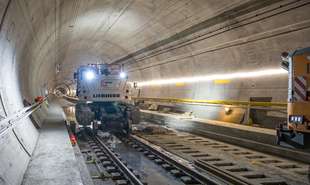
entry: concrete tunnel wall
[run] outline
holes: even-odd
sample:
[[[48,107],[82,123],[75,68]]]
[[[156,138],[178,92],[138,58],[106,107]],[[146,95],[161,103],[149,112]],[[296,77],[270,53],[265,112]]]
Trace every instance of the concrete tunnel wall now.
[[[37,82],[31,86],[29,85],[28,80],[33,78],[37,78],[37,75],[31,73],[31,68],[35,67],[30,65],[26,59],[32,42],[35,38],[36,33],[31,26],[31,22],[27,19],[27,15],[24,10],[25,4],[21,1],[2,0],[0,3],[0,17],[1,17],[0,32],[0,97],[3,104],[0,104],[0,111],[2,116],[13,114],[24,107],[23,101],[26,100],[30,103],[32,103],[35,96],[42,95],[43,90],[43,86],[42,82]],[[34,125],[29,118],[26,118],[14,123],[18,125],[12,130],[0,136],[0,185],[10,185],[21,184],[23,176],[35,147],[39,134]],[[41,124],[46,114],[46,108],[44,105],[43,108],[37,111],[33,119],[39,124]],[[0,125],[1,129],[5,125]],[[34,58],[37,56],[31,56]]]
[[[205,16],[205,20],[199,25],[205,29],[196,30],[194,25],[186,30],[187,32],[182,33],[185,37],[180,36],[176,37],[169,37],[166,44],[159,43],[153,49],[141,51],[140,53],[135,53],[134,58],[125,58],[118,61],[125,65],[130,73],[129,75],[132,81],[145,81],[196,76],[212,74],[227,74],[235,72],[241,72],[280,68],[281,57],[281,53],[285,51],[293,51],[299,48],[310,47],[309,26],[310,14],[308,13],[310,9],[308,5],[296,8],[283,2],[279,2],[251,12],[249,14],[238,17],[219,20],[216,24],[211,24],[214,22],[213,17],[222,12],[219,10],[213,9]],[[234,79],[226,84],[218,84],[214,81],[197,83],[179,83],[167,85],[162,85],[141,87],[140,96],[145,97],[157,97],[168,98],[166,97],[211,100],[232,100],[249,101],[251,97],[271,97],[273,102],[286,102],[287,98],[288,78],[286,74],[265,77],[242,79]],[[237,109],[233,115],[225,115],[223,107],[201,106],[185,106],[182,110],[193,111],[196,116],[212,119],[225,121],[242,122],[245,109]],[[281,119],[278,119],[271,114],[270,118],[266,118],[259,121],[268,123],[271,129],[280,122],[277,121],[286,119],[286,114],[275,114]],[[240,6],[231,8],[236,10],[235,14],[238,14]],[[168,47],[179,46],[172,49]],[[183,46],[178,45],[183,42]],[[277,122],[273,124],[270,122]]]
[[[298,1],[292,0],[224,0],[220,1],[210,0],[148,0],[144,1],[132,0],[94,0],[90,1],[82,0],[0,0],[0,15],[1,19],[0,28],[0,93],[4,108],[8,115],[12,114],[23,107],[22,100],[32,101],[35,96],[42,95],[48,90],[67,82],[71,84],[74,70],[81,64],[93,63],[114,62],[124,64],[132,81],[140,81],[185,76],[203,75],[215,73],[227,73],[239,70],[243,71],[279,67],[280,53],[284,51],[290,51],[310,45],[309,28],[309,2],[305,0]],[[146,87],[142,89],[141,95],[147,97],[168,97],[202,99],[226,99],[247,100],[251,97],[272,97],[273,101],[285,101],[287,92],[287,77],[285,75],[276,77],[253,79],[233,80],[227,85],[217,85],[212,82],[207,83]],[[14,130],[0,137],[0,184],[11,185],[20,184],[34,148],[38,137],[38,131],[27,117]],[[219,111],[203,108],[196,111],[202,115],[211,118]],[[40,125],[45,118],[47,109],[45,108],[35,114],[35,119]],[[165,47],[179,46],[180,42],[186,42],[185,46],[170,50]]]

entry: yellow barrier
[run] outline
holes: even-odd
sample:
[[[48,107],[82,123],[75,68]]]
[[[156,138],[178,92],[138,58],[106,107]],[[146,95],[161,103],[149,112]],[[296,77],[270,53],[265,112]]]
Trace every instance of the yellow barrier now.
[[[137,97],[132,97],[133,100],[139,100],[156,102],[173,103],[188,103],[205,104],[209,104],[228,105],[246,106],[250,106],[269,107],[287,107],[287,103],[281,102],[260,102],[246,101],[226,100],[200,100],[188,99],[168,98],[155,98]]]

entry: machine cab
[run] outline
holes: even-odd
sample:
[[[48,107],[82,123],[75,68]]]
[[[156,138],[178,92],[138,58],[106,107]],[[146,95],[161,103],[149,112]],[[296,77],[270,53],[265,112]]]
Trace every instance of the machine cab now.
[[[75,75],[77,82],[77,95],[80,101],[103,102],[111,102],[120,101],[126,99],[127,95],[126,94],[128,88],[126,83],[127,79],[125,73],[123,73],[120,65],[98,64],[91,64],[80,67]]]

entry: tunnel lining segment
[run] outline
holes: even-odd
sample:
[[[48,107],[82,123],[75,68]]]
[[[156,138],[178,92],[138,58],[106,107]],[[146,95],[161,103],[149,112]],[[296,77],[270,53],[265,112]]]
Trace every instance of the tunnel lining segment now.
[[[149,59],[153,58],[159,55],[179,49],[192,44],[224,33],[243,26],[246,26],[253,23],[258,22],[277,15],[306,6],[310,4],[309,2],[304,2],[300,1],[295,5],[286,9],[281,9],[281,10],[261,18],[261,17],[256,20],[244,23],[239,22],[234,24],[230,25],[228,29],[225,29],[226,27],[221,28],[213,33],[213,31],[205,33],[204,32],[201,39],[200,35],[196,38],[190,39],[180,43],[180,45],[174,45],[158,50],[156,50],[146,55],[139,58],[135,58],[134,63],[139,67],[133,66],[135,67],[129,66],[127,71],[131,73],[134,72],[144,70],[159,66],[164,65],[175,62],[192,57],[198,56],[203,54],[231,48],[240,46],[256,42],[274,38],[290,34],[294,32],[301,31],[309,29],[309,20],[307,20],[293,24],[266,31],[266,32],[257,33],[243,38],[240,38],[219,44],[214,46],[210,46],[205,48],[196,50],[189,53],[178,55],[167,59],[144,65],[138,65],[138,63],[142,63]],[[257,14],[252,16],[256,17]],[[129,60],[129,65],[131,64]],[[283,8],[283,6],[279,8]]]
[[[4,12],[1,18],[0,25],[0,33],[2,31],[3,25],[7,15],[7,13],[11,4],[12,0],[8,0],[8,1],[5,8]]]
[[[144,48],[134,52],[124,57],[112,62],[113,63],[120,63],[125,62],[130,59],[134,57],[153,50],[163,46],[179,40],[185,37],[202,30],[209,27],[222,23],[226,21],[246,14],[251,12],[271,5],[280,2],[284,0],[250,0],[250,1],[242,4],[236,7],[204,21],[188,28],[167,38],[155,43],[148,46]]]
[[[21,138],[19,138],[19,137],[14,129],[12,131],[13,133],[20,145],[28,156],[31,157],[31,153],[29,152],[24,144],[21,140]]]

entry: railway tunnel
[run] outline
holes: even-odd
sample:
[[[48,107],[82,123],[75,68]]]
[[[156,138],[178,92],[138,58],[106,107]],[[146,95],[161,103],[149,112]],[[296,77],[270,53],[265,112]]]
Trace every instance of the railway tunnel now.
[[[309,172],[310,150],[306,147],[296,147],[286,143],[276,143],[278,124],[304,120],[303,142],[310,142],[309,134],[310,126],[307,104],[310,94],[307,84],[309,75],[310,19],[310,2],[305,0],[121,0],[0,0],[0,58],[0,185],[69,184],[224,184],[309,184]],[[109,137],[114,143],[104,141],[100,135],[84,142],[70,130],[70,125],[75,122],[76,80],[73,75],[79,67],[88,64],[103,64],[120,65],[132,87],[128,98],[140,109],[140,122],[134,129],[130,138]],[[292,96],[291,74],[295,74],[297,69],[290,73],[293,64],[283,67],[282,57],[292,56],[304,51],[308,51],[305,61],[304,74],[298,90]],[[290,96],[301,98],[305,107],[297,109],[305,114],[289,115]],[[295,130],[289,133],[297,134]]]

